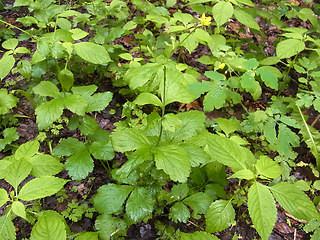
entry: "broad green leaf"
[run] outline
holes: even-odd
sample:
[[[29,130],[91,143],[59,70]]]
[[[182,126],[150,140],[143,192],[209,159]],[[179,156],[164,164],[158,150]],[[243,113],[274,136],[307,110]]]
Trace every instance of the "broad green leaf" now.
[[[12,161],[6,160],[1,160],[0,163],[0,174],[1,178],[4,178],[4,176],[8,167],[12,164]]]
[[[128,200],[127,201],[126,208],[126,212],[131,219],[135,222],[139,222],[145,219],[147,219],[151,217],[151,213],[152,213],[155,202],[152,196],[147,188],[139,187],[140,188],[135,188],[131,193]]]
[[[190,212],[188,208],[181,202],[176,202],[170,209],[169,218],[173,220],[173,221],[177,223],[180,222],[186,223],[190,217]]]
[[[231,3],[229,2],[222,1],[220,2],[219,2],[213,6],[212,11],[213,16],[218,26],[220,26],[227,22],[229,18],[231,18],[233,14],[234,10],[234,9]]]
[[[192,233],[187,233],[181,232],[181,236],[180,240],[219,240],[219,238],[209,233],[201,231],[197,231]]]
[[[177,127],[181,126],[182,122],[180,118],[179,119],[179,115],[170,113],[165,115],[164,115],[162,120],[162,124],[163,130],[173,132],[175,132]]]
[[[63,102],[66,108],[72,112],[82,116],[86,113],[85,112],[87,106],[83,97],[79,95],[71,94],[63,98]]]
[[[226,102],[226,100],[228,93],[224,87],[219,87],[216,89],[212,90],[207,93],[205,97],[203,102],[204,106],[204,110],[205,112],[209,112],[215,109],[219,109],[223,107]]]
[[[85,99],[91,98],[89,97],[96,91],[98,87],[95,85],[90,85],[86,86],[72,87],[71,91],[72,89],[73,94],[75,94],[83,96],[84,100]]]
[[[23,159],[19,159],[21,160],[13,160],[13,164],[9,165],[5,172],[4,179],[13,186],[16,191],[18,187],[18,186],[21,182],[23,180],[30,174],[32,168],[31,164],[27,161]]]
[[[72,35],[71,37],[75,40],[78,40],[83,38],[87,36],[90,33],[83,31],[83,30],[79,28],[74,28],[76,29],[72,29],[68,31],[73,34]]]
[[[48,96],[50,97],[57,98],[61,97],[59,90],[56,85],[51,82],[47,81],[43,81],[33,88],[33,92],[40,95],[40,96],[44,96],[44,97]]]
[[[261,92],[262,92],[260,84],[256,81],[255,81],[254,77],[250,75],[247,73],[246,73],[241,76],[241,86],[247,91],[251,94],[254,99],[255,100],[256,100],[261,96]]]
[[[276,129],[276,121],[273,120],[275,119],[268,119],[266,123],[264,124],[263,129],[264,134],[267,141],[273,146],[277,144]]]
[[[136,99],[135,99],[134,103],[140,105],[153,104],[153,105],[161,107],[162,106],[162,102],[161,101],[156,95],[149,93],[140,93]]]
[[[234,14],[236,18],[240,23],[244,24],[244,25],[257,30],[260,31],[260,28],[258,24],[251,15],[243,10],[237,9],[235,9],[234,12]]]
[[[2,207],[8,200],[9,202],[9,199],[7,191],[1,188],[0,189],[0,207]]]
[[[210,156],[201,148],[197,146],[190,143],[186,144],[181,145],[187,153],[189,157],[191,165],[191,167],[196,167],[202,164],[204,165],[210,161]]]
[[[181,147],[176,145],[166,145],[168,146],[163,146],[155,148],[154,151],[154,157],[156,164],[157,169],[163,169],[165,173],[167,173],[173,181],[186,182],[188,177],[190,173],[191,167],[190,161],[186,151]]]
[[[50,155],[44,154],[38,154],[30,159],[29,163],[30,162],[32,166],[32,170],[31,174],[36,177],[46,176],[55,175],[64,169],[64,167],[62,163],[60,163],[60,161],[54,157]]]
[[[179,36],[180,44],[182,46],[186,48],[190,54],[197,48],[198,44],[199,44],[197,38],[193,35],[195,34],[186,33],[184,33]]]
[[[50,196],[58,192],[64,185],[67,181],[66,180],[51,176],[41,176],[43,177],[36,178],[25,184],[21,189],[19,193],[18,198],[25,201],[31,201],[33,200]]]
[[[63,90],[67,92],[70,90],[73,85],[74,81],[74,77],[72,72],[66,68],[64,68],[64,69],[60,71],[58,75],[58,79],[60,83]]]
[[[16,48],[18,44],[18,40],[15,38],[12,38],[8,39],[2,43],[2,47],[8,50],[12,50]]]
[[[111,92],[106,92],[102,93],[98,93],[86,99],[85,99],[87,104],[86,111],[86,112],[101,111],[105,109],[109,104],[112,99],[113,95],[113,93]]]
[[[0,80],[4,79],[9,73],[10,71],[14,66],[15,62],[15,58],[11,55],[6,55],[2,57],[0,61]]]
[[[134,188],[133,186],[126,185],[106,184],[108,185],[104,185],[98,189],[98,193],[97,194],[94,198],[94,205],[96,210],[100,213],[111,214],[118,213],[123,210],[123,205],[125,201],[130,193]]]
[[[189,190],[190,190],[187,184],[185,183],[183,184],[178,184],[173,186],[169,195],[170,195],[170,201],[174,202],[175,201],[180,201],[187,197]]]
[[[87,148],[86,149],[85,147],[80,149],[66,160],[65,169],[66,169],[73,180],[79,181],[87,177],[89,173],[93,171],[94,165],[93,160]]]
[[[1,89],[0,90],[0,115],[8,113],[13,107],[15,107],[19,99],[12,95],[13,94],[8,94],[7,90],[3,88]],[[0,75],[1,73],[1,60],[0,62]]]
[[[3,132],[3,139],[0,139],[0,151],[2,151],[6,146],[7,145],[16,140],[19,139],[19,136],[17,132],[17,128],[13,127],[9,128],[6,128]]]
[[[3,215],[5,216],[0,216],[0,239],[3,240],[16,240],[16,230],[14,225],[9,215]]]
[[[231,176],[228,178],[232,178],[245,179],[250,180],[254,179],[255,175],[254,174],[251,170],[247,169],[243,169],[241,170],[240,170],[236,172]]]
[[[280,205],[288,212],[298,219],[310,221],[311,220],[316,219],[320,220],[320,216],[318,212],[313,203],[305,193],[300,190],[294,185],[287,182],[281,182],[271,187],[271,191]]]
[[[264,177],[271,178],[273,179],[278,177],[282,174],[282,170],[280,166],[274,161],[268,157],[266,156],[261,156],[260,158],[255,165],[256,170],[258,175],[263,175]]]
[[[12,205],[12,209],[13,213],[17,215],[18,216],[22,217],[22,218],[26,219],[26,214],[25,205],[21,202],[17,200],[13,202]]]
[[[23,144],[17,149],[14,155],[16,159],[24,159],[28,160],[38,152],[40,145],[39,141],[35,140],[34,141],[30,141]]]
[[[268,240],[277,219],[277,211],[274,198],[268,188],[256,181],[250,188],[248,194],[248,208],[250,216],[253,222],[255,228],[263,240],[265,239]]]
[[[98,216],[95,222],[95,227],[99,232],[99,237],[104,240],[109,240],[114,238],[117,233],[124,235],[126,235],[127,224],[121,218],[117,217],[113,217],[107,214],[103,214]]]
[[[209,207],[212,202],[212,198],[207,194],[202,192],[198,192],[184,199],[182,202],[190,207],[195,212],[201,214],[205,214],[207,211]]]
[[[223,200],[217,200],[211,204],[206,214],[205,213],[206,221],[206,231],[212,233],[221,231],[227,228],[234,222],[235,218],[235,212],[233,207],[231,203],[231,201]]]
[[[114,148],[114,150],[120,152],[124,152],[136,150],[138,149],[150,147],[150,144],[148,138],[144,135],[142,131],[138,129],[133,128],[131,129],[116,129],[111,135],[112,144]]]
[[[300,143],[300,138],[289,128],[285,125],[281,123],[280,122],[279,127],[278,139],[277,148],[279,154],[284,155],[290,155],[288,154],[292,151],[292,147],[298,147]]]
[[[109,62],[111,61],[111,60],[108,53],[104,47],[100,45],[90,42],[82,42],[74,44],[74,48],[77,54],[83,59],[91,63],[105,65]]]
[[[216,119],[215,119],[219,126],[223,131],[226,135],[230,135],[229,134],[234,132],[238,130],[240,126],[240,124],[239,120],[235,119],[218,118]]]
[[[39,130],[42,130],[47,128],[51,126],[51,124],[55,121],[62,115],[64,107],[63,102],[61,98],[57,99],[54,99],[48,102],[44,102],[39,105],[36,109],[35,111],[37,118],[37,122]]]
[[[50,210],[51,211],[45,211],[42,216],[39,217],[38,220],[34,226],[32,230],[30,240],[66,240],[66,229],[65,224],[66,224],[62,216],[58,213]]]
[[[296,39],[287,39],[282,41],[277,44],[276,49],[277,57],[281,59],[285,58],[289,58],[299,53],[305,49],[305,43],[300,40]]]
[[[83,232],[85,233],[82,233],[78,236],[74,239],[77,240],[98,240],[98,232]]]
[[[264,82],[266,86],[276,90],[278,90],[278,80],[276,76],[270,71],[268,69],[266,65],[265,67],[261,67],[255,71],[261,76],[262,81]]]
[[[97,159],[108,160],[112,160],[114,156],[114,151],[111,143],[108,139],[108,141],[100,142],[93,142],[88,148],[91,154]]]
[[[60,140],[59,144],[55,147],[53,151],[54,155],[63,156],[69,156],[78,151],[83,149],[85,147],[84,143],[75,138],[72,138],[70,137],[66,139],[60,139]]]

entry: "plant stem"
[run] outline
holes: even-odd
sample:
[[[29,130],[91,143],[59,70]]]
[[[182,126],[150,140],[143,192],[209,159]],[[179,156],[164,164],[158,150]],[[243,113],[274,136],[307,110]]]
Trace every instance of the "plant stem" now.
[[[158,146],[160,142],[162,136],[163,128],[163,118],[165,114],[166,98],[166,66],[164,66],[164,79],[163,88],[162,105],[162,109],[160,125],[160,132],[158,140],[156,144],[156,146]]]
[[[13,28],[17,29],[22,32],[30,36],[30,37],[34,37],[35,36],[26,31],[22,29],[11,24],[0,19],[0,22],[5,24]]]

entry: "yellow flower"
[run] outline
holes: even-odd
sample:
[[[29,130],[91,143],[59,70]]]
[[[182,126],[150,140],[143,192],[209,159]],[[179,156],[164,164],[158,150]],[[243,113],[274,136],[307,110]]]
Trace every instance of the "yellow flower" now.
[[[223,64],[220,64],[218,68],[220,69],[224,69],[225,65],[225,63],[221,63]]]
[[[212,18],[213,17],[206,17],[204,13],[203,13],[200,19],[202,25],[206,26],[210,25]]]

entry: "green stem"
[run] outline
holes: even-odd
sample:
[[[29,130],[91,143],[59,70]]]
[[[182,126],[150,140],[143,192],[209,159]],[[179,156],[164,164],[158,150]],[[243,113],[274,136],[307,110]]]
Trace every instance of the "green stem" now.
[[[33,35],[28,32],[24,30],[9,23],[2,20],[0,20],[0,22],[5,24],[13,28],[17,29],[22,32],[30,36],[30,37],[34,37],[34,35]]]
[[[282,93],[286,86],[290,81],[289,76],[289,74],[294,64],[295,63],[298,56],[298,55],[297,53],[294,59],[287,70],[284,74],[283,82],[282,83],[279,88],[278,97],[280,93]]]
[[[158,146],[160,142],[162,136],[163,128],[163,119],[165,114],[166,98],[166,66],[164,66],[164,83],[163,88],[162,105],[162,109],[160,125],[160,132],[158,140],[156,144],[156,146]]]
[[[319,114],[316,119],[312,122],[311,126],[314,127],[315,123],[320,119],[320,114]]]

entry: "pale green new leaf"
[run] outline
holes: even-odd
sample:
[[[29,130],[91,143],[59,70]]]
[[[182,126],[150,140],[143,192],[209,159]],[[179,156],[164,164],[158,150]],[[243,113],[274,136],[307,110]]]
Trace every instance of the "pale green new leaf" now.
[[[22,218],[26,219],[26,214],[25,205],[21,202],[17,200],[13,202],[12,205],[12,209],[13,213],[17,215],[18,216],[22,217]]]
[[[16,240],[16,230],[14,225],[9,215],[3,215],[5,216],[0,216],[0,239],[3,240]]]
[[[156,95],[149,93],[142,93],[138,95],[134,102],[136,104],[140,105],[153,104],[153,105],[161,107],[162,106],[162,102],[161,101]]]
[[[219,86],[217,89],[212,90],[207,93],[205,97],[203,102],[204,106],[204,111],[208,112],[213,110],[214,109],[219,109],[223,107],[226,102],[226,100],[228,93],[227,89],[224,87]]]
[[[23,180],[30,174],[32,168],[31,164],[27,161],[23,159],[19,159],[21,160],[13,160],[13,164],[9,165],[5,172],[4,176],[5,180],[9,183],[17,190],[18,186],[21,182]]]
[[[56,85],[51,82],[47,81],[43,81],[33,88],[33,92],[41,96],[47,97],[47,96],[55,98],[57,98],[61,97],[60,92]]]
[[[190,217],[190,212],[188,208],[181,202],[176,202],[170,209],[169,218],[173,220],[173,221],[177,223],[177,222],[181,222],[186,223]]]
[[[71,89],[74,95],[75,94],[83,96],[84,99],[86,99],[90,98],[92,94],[96,91],[98,87],[95,85],[87,85],[89,86],[84,86],[72,87],[72,89]]]
[[[219,240],[219,238],[209,233],[201,231],[202,232],[198,231],[191,233],[187,233],[181,232],[181,236],[180,240]]]
[[[185,144],[181,145],[187,153],[189,157],[190,161],[192,167],[196,167],[202,164],[204,165],[210,161],[210,156],[201,148],[191,143],[187,143],[189,144]]]
[[[158,147],[154,149],[154,156],[156,164],[157,169],[161,169],[165,171],[164,172],[168,174],[173,181],[186,182],[188,177],[190,173],[191,167],[190,161],[187,153],[182,147],[175,145],[168,145],[164,146]]]
[[[268,188],[256,181],[250,188],[248,194],[248,208],[250,216],[253,222],[255,228],[263,240],[268,240],[277,219],[277,211],[274,198]]]
[[[109,54],[103,46],[90,42],[82,42],[74,44],[74,48],[77,54],[83,59],[91,63],[105,65],[109,62],[111,61]]]
[[[15,157],[15,159],[24,159],[28,160],[38,152],[40,145],[39,141],[35,140],[34,141],[30,141],[23,144],[17,149],[14,155]]]
[[[184,33],[179,36],[180,44],[182,46],[186,48],[191,55],[192,51],[196,49],[199,43],[197,39],[194,34],[186,33]]]
[[[113,93],[111,92],[105,92],[103,93],[98,93],[86,99],[87,106],[85,111],[87,112],[100,111],[104,110],[109,104],[112,99],[113,95]]]
[[[16,106],[17,103],[19,99],[12,95],[13,94],[8,94],[7,90],[3,88],[1,89],[0,90],[0,115],[3,114],[5,114],[9,112],[9,110]],[[0,72],[1,74],[1,70],[0,68]],[[0,65],[1,67],[1,62]]]
[[[77,240],[98,240],[98,232],[83,232],[85,233],[82,233],[78,236],[74,239]]]
[[[58,79],[60,83],[63,90],[67,92],[70,90],[73,85],[74,81],[74,76],[72,72],[66,68],[64,68],[64,69],[60,71],[58,75]]]
[[[96,210],[100,213],[111,214],[120,212],[123,208],[123,205],[125,201],[130,193],[134,188],[133,186],[126,185],[106,184],[108,185],[104,185],[98,189],[98,193],[97,194],[94,198],[94,205]]]
[[[18,40],[15,38],[12,38],[8,39],[2,43],[2,47],[8,50],[12,50],[15,49],[18,44]]]
[[[257,69],[256,72],[257,73],[261,76],[261,80],[265,83],[266,86],[276,90],[278,90],[278,80],[276,76],[275,76],[273,72],[269,71],[268,66],[264,66]]]
[[[254,77],[250,75],[247,73],[246,73],[241,76],[241,86],[247,91],[251,94],[255,101],[256,100],[260,97],[262,91],[261,88],[260,84],[256,81],[255,81]]]
[[[5,78],[9,73],[10,71],[14,66],[15,62],[15,58],[11,55],[5,55],[5,56],[1,58],[0,63],[0,78],[1,80]]]
[[[226,135],[228,135],[238,130],[240,126],[240,121],[236,119],[216,118],[218,119],[215,119],[219,126],[223,131]]]
[[[32,166],[32,170],[31,175],[32,175],[36,177],[46,176],[55,175],[64,169],[64,167],[62,163],[56,158],[50,155],[44,154],[38,154],[30,159],[29,163],[30,162]]]
[[[285,182],[281,182],[271,187],[271,191],[280,205],[288,212],[298,219],[310,221],[311,220],[316,219],[320,220],[320,216],[312,201],[310,199],[305,193],[292,184]]]
[[[243,10],[237,9],[235,9],[234,12],[234,14],[237,20],[241,23],[249,27],[257,30],[260,31],[260,28],[258,24],[251,15]]]
[[[233,207],[231,203],[231,201],[223,200],[217,200],[211,204],[206,214],[205,213],[206,221],[206,231],[212,233],[221,231],[227,228],[234,222],[235,218],[235,212]]]
[[[37,118],[37,122],[39,130],[42,130],[47,128],[51,126],[51,124],[55,121],[62,115],[64,107],[63,102],[61,98],[57,98],[59,99],[54,99],[50,101],[41,103],[36,109],[35,111]]]
[[[36,178],[25,184],[21,189],[19,193],[18,198],[25,201],[31,201],[33,200],[50,196],[58,192],[64,185],[67,181],[63,179],[57,177],[49,176],[41,176],[43,177]]]
[[[73,112],[79,115],[83,116],[85,113],[87,105],[85,102],[84,98],[82,96],[74,94],[71,94],[63,98],[63,101],[66,108],[72,112]]]
[[[298,147],[300,143],[300,139],[298,135],[297,135],[290,129],[285,125],[281,123],[279,125],[279,129],[277,147],[277,151],[278,149],[279,154],[286,156],[287,155],[292,151],[292,147]]]
[[[42,216],[39,217],[37,222],[34,226],[32,230],[30,240],[66,240],[66,229],[65,224],[66,224],[62,216],[58,213],[50,210],[51,211],[45,211]]]
[[[155,201],[147,188],[139,187],[140,188],[135,188],[131,193],[128,200],[127,201],[126,208],[126,212],[129,217],[135,222],[139,222],[140,221],[145,220],[151,217],[151,213],[152,213]]]
[[[272,178],[273,179],[278,177],[282,174],[282,170],[278,163],[266,156],[261,156],[260,158],[255,165],[256,170],[258,175],[261,175],[268,178]]]
[[[0,207],[2,207],[8,200],[9,202],[9,199],[7,191],[1,188],[0,189]]]
[[[276,49],[277,57],[281,59],[285,58],[289,58],[299,53],[305,49],[305,43],[300,40],[296,39],[287,39],[278,43]]]
[[[243,169],[241,170],[240,170],[236,172],[231,176],[228,178],[234,178],[243,179],[250,180],[254,179],[255,175],[254,174],[251,170],[247,169]]]
[[[221,1],[214,5],[212,9],[213,17],[215,20],[218,26],[220,26],[227,22],[229,18],[231,18],[233,14],[234,10],[234,9],[231,3],[229,2]]]

